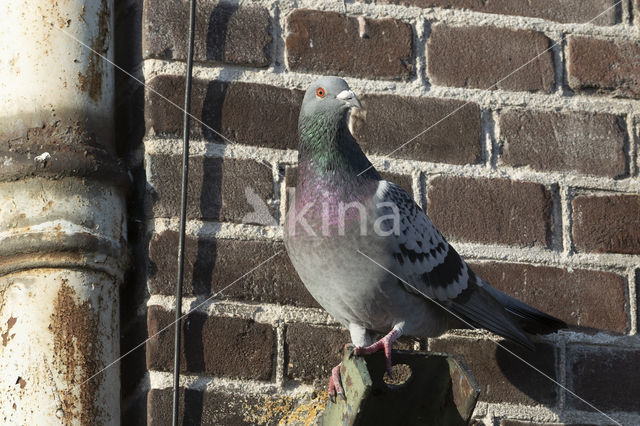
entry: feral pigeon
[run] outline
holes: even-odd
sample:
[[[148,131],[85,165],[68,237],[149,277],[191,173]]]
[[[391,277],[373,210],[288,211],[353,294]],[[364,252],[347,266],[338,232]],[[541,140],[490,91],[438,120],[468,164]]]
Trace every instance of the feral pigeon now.
[[[475,274],[442,235],[424,212],[403,188],[382,178],[366,157],[348,128],[348,112],[353,107],[361,107],[359,100],[344,80],[336,77],[324,77],[312,84],[305,93],[298,124],[299,142],[298,181],[285,223],[285,245],[292,263],[308,291],[334,318],[348,328],[357,356],[384,350],[389,375],[391,371],[391,345],[400,336],[428,337],[437,336],[452,328],[482,327],[531,349],[533,345],[525,333],[551,332],[566,326],[563,322],[531,307],[499,291]],[[330,395],[343,394],[338,366],[333,369],[329,386]]]

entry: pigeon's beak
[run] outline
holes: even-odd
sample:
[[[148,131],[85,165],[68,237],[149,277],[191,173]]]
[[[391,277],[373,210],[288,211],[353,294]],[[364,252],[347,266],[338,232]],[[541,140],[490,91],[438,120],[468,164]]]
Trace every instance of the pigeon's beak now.
[[[335,97],[338,99],[344,101],[347,106],[361,108],[361,106],[360,102],[353,91],[349,90],[345,90],[341,92]]]

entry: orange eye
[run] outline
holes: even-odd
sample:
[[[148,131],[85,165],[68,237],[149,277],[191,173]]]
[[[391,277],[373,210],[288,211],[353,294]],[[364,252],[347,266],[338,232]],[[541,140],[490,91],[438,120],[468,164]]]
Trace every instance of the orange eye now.
[[[325,94],[325,90],[321,87],[318,87],[316,91],[316,95],[321,98],[324,98],[326,93]]]

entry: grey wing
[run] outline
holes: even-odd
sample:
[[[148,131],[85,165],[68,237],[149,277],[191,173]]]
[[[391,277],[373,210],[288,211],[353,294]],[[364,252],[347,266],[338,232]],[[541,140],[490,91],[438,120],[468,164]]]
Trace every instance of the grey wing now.
[[[389,236],[395,270],[401,272],[401,276],[414,287],[409,290],[443,301],[447,301],[453,299],[469,286],[469,268],[454,249],[448,243],[421,208],[414,201],[403,188],[388,181],[382,181],[377,194],[378,216],[397,217],[396,230]]]
[[[516,322],[495,297],[485,288],[490,288],[489,284],[477,277],[455,250],[446,240],[424,212],[404,189],[390,182],[381,181],[376,197],[378,208],[378,216],[397,217],[396,230],[389,235],[393,269],[402,280],[398,280],[406,290],[434,300],[440,305],[467,325],[485,328],[530,348],[531,343]]]

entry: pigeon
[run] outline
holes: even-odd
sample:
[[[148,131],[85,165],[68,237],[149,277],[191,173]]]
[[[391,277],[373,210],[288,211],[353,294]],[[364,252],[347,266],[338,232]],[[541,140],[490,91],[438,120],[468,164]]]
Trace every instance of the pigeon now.
[[[418,338],[436,337],[453,328],[484,328],[529,349],[535,349],[527,334],[549,333],[565,327],[565,323],[503,293],[475,274],[434,225],[426,214],[403,188],[382,178],[366,157],[349,129],[348,119],[351,108],[361,108],[360,102],[345,80],[337,77],[324,77],[312,83],[305,93],[299,117],[298,180],[286,217],[284,228],[285,247],[292,264],[308,291],[327,312],[349,330],[356,357],[384,350],[387,372],[391,375],[391,346],[402,335]],[[329,396],[345,396],[340,380],[340,364],[332,370],[329,382]]]

